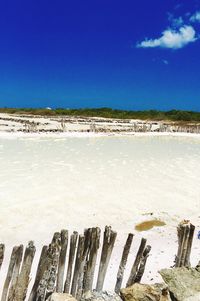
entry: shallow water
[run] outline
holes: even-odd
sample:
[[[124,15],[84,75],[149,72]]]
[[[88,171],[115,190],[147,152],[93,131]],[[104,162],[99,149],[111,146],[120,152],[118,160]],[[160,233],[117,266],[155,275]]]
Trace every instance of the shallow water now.
[[[138,224],[135,226],[135,230],[140,231],[147,231],[153,228],[154,227],[161,227],[166,225],[166,223],[158,219],[153,219],[151,220],[147,220]]]
[[[88,225],[96,223],[101,224],[111,223],[115,225],[119,223],[119,212],[121,224],[131,222],[134,226],[134,217],[139,214],[150,212],[166,212],[170,215],[174,214],[187,217],[198,214],[200,195],[200,140],[192,138],[157,137],[110,137],[88,138],[72,138],[63,139],[45,138],[28,138],[0,139],[0,188],[1,216],[0,225],[2,229],[15,229],[14,239],[22,229],[36,227],[36,233],[38,227],[47,228],[53,222],[53,227],[71,226],[75,227],[84,223]]]
[[[134,232],[134,228],[137,223],[148,219],[142,215],[152,213],[154,218],[160,218],[173,227],[173,234],[176,238],[175,225],[183,218],[190,219],[197,224],[200,205],[200,139],[177,137],[107,137],[29,138],[0,139],[0,202],[1,206],[0,225],[1,241],[5,243],[8,247],[34,239],[37,246],[48,243],[51,237],[52,233],[63,228],[82,230],[88,226],[97,226],[112,225],[119,233],[116,245],[116,256],[111,266],[115,266],[115,260],[119,260],[119,255],[128,232]],[[161,247],[167,247],[172,241],[170,236],[164,238],[163,229],[155,233],[151,229],[148,233],[150,242],[155,242],[160,232]],[[155,269],[155,264],[165,264],[165,260],[158,244],[153,250],[159,255],[159,259],[151,258],[148,263]],[[169,250],[170,259],[175,255]]]

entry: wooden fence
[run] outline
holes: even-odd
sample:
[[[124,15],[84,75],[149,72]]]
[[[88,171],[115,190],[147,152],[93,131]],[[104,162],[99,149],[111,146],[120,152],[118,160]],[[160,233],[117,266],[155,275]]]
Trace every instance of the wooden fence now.
[[[55,233],[49,246],[43,246],[33,284],[29,295],[27,295],[28,288],[30,281],[31,268],[36,249],[32,241],[30,241],[24,252],[24,245],[15,246],[12,251],[7,273],[2,292],[1,301],[21,301],[25,300],[32,301],[44,301],[54,292],[63,292],[72,294],[79,301],[84,293],[85,294],[95,288],[98,291],[102,291],[109,263],[114,246],[117,234],[111,227],[106,226],[103,235],[102,247],[100,248],[101,231],[99,227],[86,229],[83,235],[73,232],[69,238],[68,230],[63,230]],[[175,266],[190,266],[190,254],[192,245],[192,241],[195,227],[188,223],[181,223],[178,227],[178,250],[175,262]],[[147,243],[146,239],[142,238],[139,248],[132,266],[130,274],[126,282],[126,286],[129,286],[136,282],[140,282],[144,272],[147,259],[151,248]],[[129,233],[122,254],[117,274],[116,279],[115,292],[119,293],[122,283],[128,257],[134,235]],[[4,245],[0,243],[0,269],[3,261],[5,249]],[[97,258],[99,250],[101,252],[99,265],[97,265]],[[98,274],[96,283],[94,283],[94,276],[96,268]]]

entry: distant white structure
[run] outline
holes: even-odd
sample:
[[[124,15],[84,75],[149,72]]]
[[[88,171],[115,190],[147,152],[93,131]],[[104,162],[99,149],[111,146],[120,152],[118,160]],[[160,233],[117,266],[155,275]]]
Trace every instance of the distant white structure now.
[[[47,107],[44,109],[48,110],[52,110],[52,108],[51,107]]]

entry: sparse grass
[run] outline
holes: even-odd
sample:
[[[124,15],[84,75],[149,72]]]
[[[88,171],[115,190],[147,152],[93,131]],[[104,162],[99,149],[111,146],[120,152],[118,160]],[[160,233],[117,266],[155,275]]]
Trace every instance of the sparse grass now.
[[[25,114],[47,116],[60,116],[65,115],[69,116],[92,117],[114,118],[119,119],[131,119],[152,120],[159,121],[161,120],[166,121],[170,121],[184,123],[196,123],[200,122],[200,112],[189,111],[173,110],[167,111],[149,110],[141,111],[119,110],[114,109],[110,108],[91,108],[73,109],[69,109],[59,108],[50,110],[42,108],[0,108],[0,113],[8,113],[12,114],[14,113],[21,114]]]

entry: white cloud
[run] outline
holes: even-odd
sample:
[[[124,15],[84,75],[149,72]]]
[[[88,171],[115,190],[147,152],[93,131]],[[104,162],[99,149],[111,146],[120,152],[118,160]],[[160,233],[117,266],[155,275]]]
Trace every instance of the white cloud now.
[[[147,39],[137,44],[137,47],[142,48],[151,48],[160,47],[165,48],[178,49],[183,47],[190,43],[195,41],[197,39],[196,37],[196,33],[193,27],[185,25],[185,26],[180,27],[179,30],[174,30],[170,28],[168,29],[163,32],[161,37],[156,39]]]
[[[198,11],[190,17],[190,21],[193,22],[200,22],[200,11]]]

